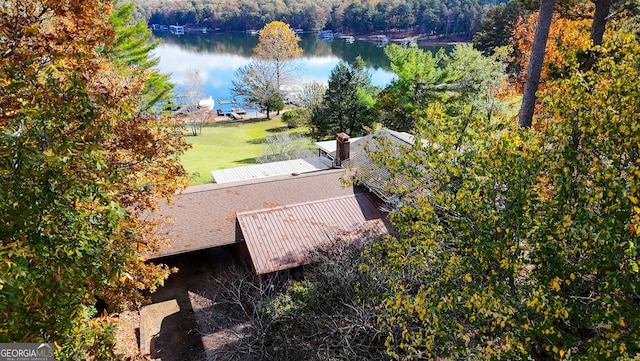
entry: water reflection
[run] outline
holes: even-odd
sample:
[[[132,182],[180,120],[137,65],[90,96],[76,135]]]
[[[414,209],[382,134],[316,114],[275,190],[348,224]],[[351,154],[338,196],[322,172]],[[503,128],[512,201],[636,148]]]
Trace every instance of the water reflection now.
[[[236,69],[250,63],[253,49],[258,44],[258,37],[247,36],[240,33],[187,34],[178,36],[165,32],[153,34],[162,40],[161,45],[153,52],[159,59],[159,67],[162,72],[171,74],[171,80],[178,85],[186,81],[186,69],[191,68],[198,69],[201,73],[206,93],[216,99],[229,99],[232,95],[230,90]],[[303,57],[298,60],[301,66],[301,70],[298,75],[300,84],[312,81],[326,84],[331,71],[341,60],[353,63],[358,55],[363,59],[372,78],[373,85],[385,87],[394,77],[383,49],[372,43],[357,41],[351,44],[336,40],[328,42],[320,40],[314,34],[302,34],[300,44],[304,52]]]

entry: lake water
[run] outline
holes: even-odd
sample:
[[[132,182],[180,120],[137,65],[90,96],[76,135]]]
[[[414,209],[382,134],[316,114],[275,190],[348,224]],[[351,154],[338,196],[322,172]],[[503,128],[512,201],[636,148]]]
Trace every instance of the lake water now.
[[[162,40],[161,44],[154,50],[154,55],[159,58],[159,69],[164,73],[169,73],[173,82],[179,86],[185,82],[187,69],[192,68],[200,71],[207,96],[212,96],[215,100],[232,98],[231,88],[235,70],[251,62],[253,50],[258,43],[258,37],[237,33],[222,33],[174,35],[168,32],[154,32],[154,36]],[[395,75],[389,69],[389,63],[382,48],[371,42],[357,41],[353,43],[346,43],[337,39],[331,41],[319,40],[315,34],[302,34],[300,45],[304,52],[303,56],[297,61],[301,69],[297,74],[299,84],[315,81],[326,85],[331,71],[341,60],[352,62],[360,55],[366,64],[374,85],[383,87],[391,82]],[[423,47],[423,49],[437,51],[440,47]]]

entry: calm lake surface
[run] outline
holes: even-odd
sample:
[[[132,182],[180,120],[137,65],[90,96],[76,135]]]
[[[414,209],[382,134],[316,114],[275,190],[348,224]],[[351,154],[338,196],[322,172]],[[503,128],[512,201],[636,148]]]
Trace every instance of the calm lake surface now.
[[[180,85],[184,83],[187,69],[192,68],[200,71],[206,93],[216,99],[216,109],[218,99],[231,99],[232,82],[236,70],[252,61],[253,50],[258,43],[258,36],[248,36],[242,33],[213,33],[205,34],[193,33],[181,35],[174,35],[168,32],[154,32],[154,36],[162,40],[161,44],[154,50],[154,55],[159,58],[159,69],[164,73],[169,73],[173,82],[178,85],[178,93]],[[315,34],[302,34],[300,45],[304,51],[303,57],[299,60],[300,71],[296,74],[300,85],[308,82],[315,81],[326,85],[331,71],[341,60],[352,62],[360,55],[365,62],[374,86],[385,87],[395,76],[389,69],[389,63],[382,48],[371,42],[357,41],[350,44],[337,39],[331,41],[319,40]],[[437,51],[440,47],[421,47],[425,50]]]

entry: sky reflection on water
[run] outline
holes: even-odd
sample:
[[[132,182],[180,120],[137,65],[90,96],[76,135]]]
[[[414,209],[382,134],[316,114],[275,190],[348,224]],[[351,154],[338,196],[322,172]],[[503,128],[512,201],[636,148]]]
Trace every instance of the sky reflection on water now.
[[[172,39],[166,38],[154,51],[154,56],[159,58],[158,68],[164,73],[170,74],[171,80],[179,86],[175,91],[180,92],[181,84],[185,83],[187,69],[196,69],[200,71],[207,96],[211,95],[215,100],[232,98],[231,88],[235,70],[250,63],[252,59],[245,53],[251,53],[251,48],[240,54],[233,54],[229,52],[216,52],[220,47],[209,47],[204,50],[195,48],[186,43],[180,43],[180,39]],[[328,48],[317,47],[313,55],[306,51],[303,57],[298,60],[301,66],[297,75],[299,79],[297,83],[301,85],[308,82],[315,81],[326,85],[331,72],[341,60],[335,53],[325,54],[321,53],[329,53]],[[390,83],[395,75],[391,72],[382,68],[367,67],[367,71],[371,74],[372,82],[375,86],[383,87]],[[216,41],[233,41],[233,38],[217,37]],[[306,45],[303,41],[302,46]],[[352,44],[344,44],[348,46]]]

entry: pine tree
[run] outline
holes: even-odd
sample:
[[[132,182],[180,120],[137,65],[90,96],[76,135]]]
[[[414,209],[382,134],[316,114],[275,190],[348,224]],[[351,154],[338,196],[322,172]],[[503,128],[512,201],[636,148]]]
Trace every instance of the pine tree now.
[[[164,102],[170,102],[174,86],[169,80],[169,75],[160,73],[155,67],[158,63],[158,58],[152,58],[150,52],[160,44],[159,40],[151,41],[152,33],[147,27],[145,21],[132,22],[132,14],[135,8],[134,4],[128,2],[115,10],[109,19],[116,36],[113,46],[106,52],[112,57],[112,61],[119,66],[128,67],[137,72],[151,72],[144,85],[141,109],[145,111],[155,112],[159,110],[159,106]]]
[[[374,101],[371,94],[366,91],[371,88],[370,80],[361,64],[353,67],[341,61],[331,72],[327,89],[321,105],[314,111],[311,120],[315,135],[318,139],[341,132],[347,132],[351,137],[365,133],[365,127],[369,127],[373,124],[372,110]]]

